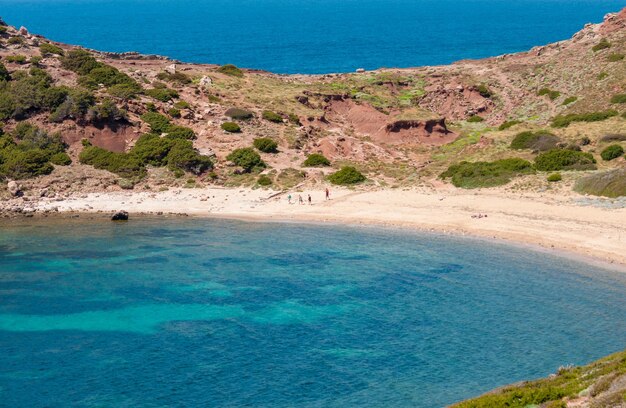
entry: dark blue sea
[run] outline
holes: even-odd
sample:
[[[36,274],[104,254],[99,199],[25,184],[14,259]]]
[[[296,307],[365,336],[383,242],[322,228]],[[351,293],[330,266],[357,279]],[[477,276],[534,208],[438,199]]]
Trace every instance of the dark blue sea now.
[[[193,219],[135,219],[128,223],[70,220],[0,225],[0,407],[439,407],[507,383],[548,375],[566,364],[583,364],[626,347],[626,275],[532,250],[472,239],[382,229]]]
[[[589,22],[600,22],[607,12],[617,11],[626,6],[626,0],[237,0],[0,0],[0,14],[10,25],[23,25],[32,31],[55,40],[107,51],[135,51],[159,54],[188,62],[230,64],[282,73],[313,73],[350,72],[358,68],[403,67],[445,64],[461,59],[486,57],[529,49],[533,46],[566,39]]]

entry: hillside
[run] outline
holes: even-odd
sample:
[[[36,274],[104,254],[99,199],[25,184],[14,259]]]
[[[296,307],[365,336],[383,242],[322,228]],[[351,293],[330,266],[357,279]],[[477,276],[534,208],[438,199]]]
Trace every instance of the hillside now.
[[[626,146],[626,81],[626,10],[606,17],[602,24],[587,26],[570,40],[535,48],[528,52],[442,66],[314,76],[287,76],[223,66],[186,64],[153,55],[100,53],[54,42],[4,24],[0,30],[0,118],[5,123],[0,175],[7,180],[19,180],[19,189],[28,195],[57,194],[121,189],[162,189],[171,186],[269,186],[278,189],[326,183],[326,176],[345,166],[355,166],[367,179],[336,176],[334,183],[363,183],[363,188],[416,186],[436,188],[447,182],[465,188],[500,186],[517,191],[571,191],[578,179],[577,190],[611,197],[626,194],[623,154],[614,146],[614,160],[602,160],[600,153],[610,145]],[[540,167],[533,163],[538,154],[549,150]],[[560,182],[548,182],[546,177],[558,170]],[[316,156],[305,166],[305,159],[315,152],[328,160]],[[522,132],[521,138],[513,149],[510,142]],[[0,195],[11,196],[4,183]],[[454,165],[462,161],[487,163]]]

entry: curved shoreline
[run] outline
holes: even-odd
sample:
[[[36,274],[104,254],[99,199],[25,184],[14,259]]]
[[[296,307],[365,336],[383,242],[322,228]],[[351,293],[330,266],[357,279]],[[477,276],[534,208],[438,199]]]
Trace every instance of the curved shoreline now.
[[[324,200],[324,190],[311,190],[300,192],[276,192],[271,190],[211,187],[199,189],[174,189],[162,192],[110,192],[85,194],[64,199],[42,199],[22,204],[27,211],[38,213],[111,213],[118,210],[126,210],[133,214],[157,215],[168,214],[184,214],[192,216],[240,219],[250,221],[331,223],[353,225],[366,225],[426,231],[496,240],[559,254],[626,273],[626,205],[620,208],[603,208],[583,205],[577,202],[582,196],[570,195],[515,194],[501,190],[470,191],[453,189],[437,190],[385,190],[355,191],[347,189],[332,190],[330,201]],[[312,196],[312,205],[296,203],[300,194],[306,203],[308,193]],[[287,197],[290,193],[295,204],[288,204]],[[598,203],[611,201],[599,199]]]

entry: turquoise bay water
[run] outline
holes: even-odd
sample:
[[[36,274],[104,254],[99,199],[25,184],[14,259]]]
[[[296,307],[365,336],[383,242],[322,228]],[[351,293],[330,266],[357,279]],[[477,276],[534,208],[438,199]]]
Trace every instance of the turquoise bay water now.
[[[67,221],[1,225],[0,238],[0,407],[132,406],[395,407],[437,407],[484,392],[496,386],[548,374],[567,364],[581,364],[626,347],[626,276],[573,261],[515,247],[468,239],[378,229],[193,219],[141,219],[126,223]]]
[[[487,57],[529,49],[533,46],[566,39],[589,22],[601,22],[605,13],[617,11],[626,6],[626,0],[239,0],[0,0],[0,15],[9,23],[17,26],[24,25],[32,31],[56,40],[108,51],[135,51],[165,55],[188,62],[233,64],[281,73],[312,73],[349,72],[361,67],[368,69],[444,64],[460,59]]]

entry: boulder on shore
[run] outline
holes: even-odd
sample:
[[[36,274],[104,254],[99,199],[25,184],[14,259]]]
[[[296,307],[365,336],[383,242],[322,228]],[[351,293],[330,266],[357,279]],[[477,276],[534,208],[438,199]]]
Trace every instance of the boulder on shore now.
[[[119,211],[115,213],[111,218],[112,221],[126,221],[129,219],[129,215],[128,212],[124,211]]]
[[[7,188],[10,194],[15,197],[19,197],[23,195],[20,185],[15,181],[9,181],[7,184]]]

